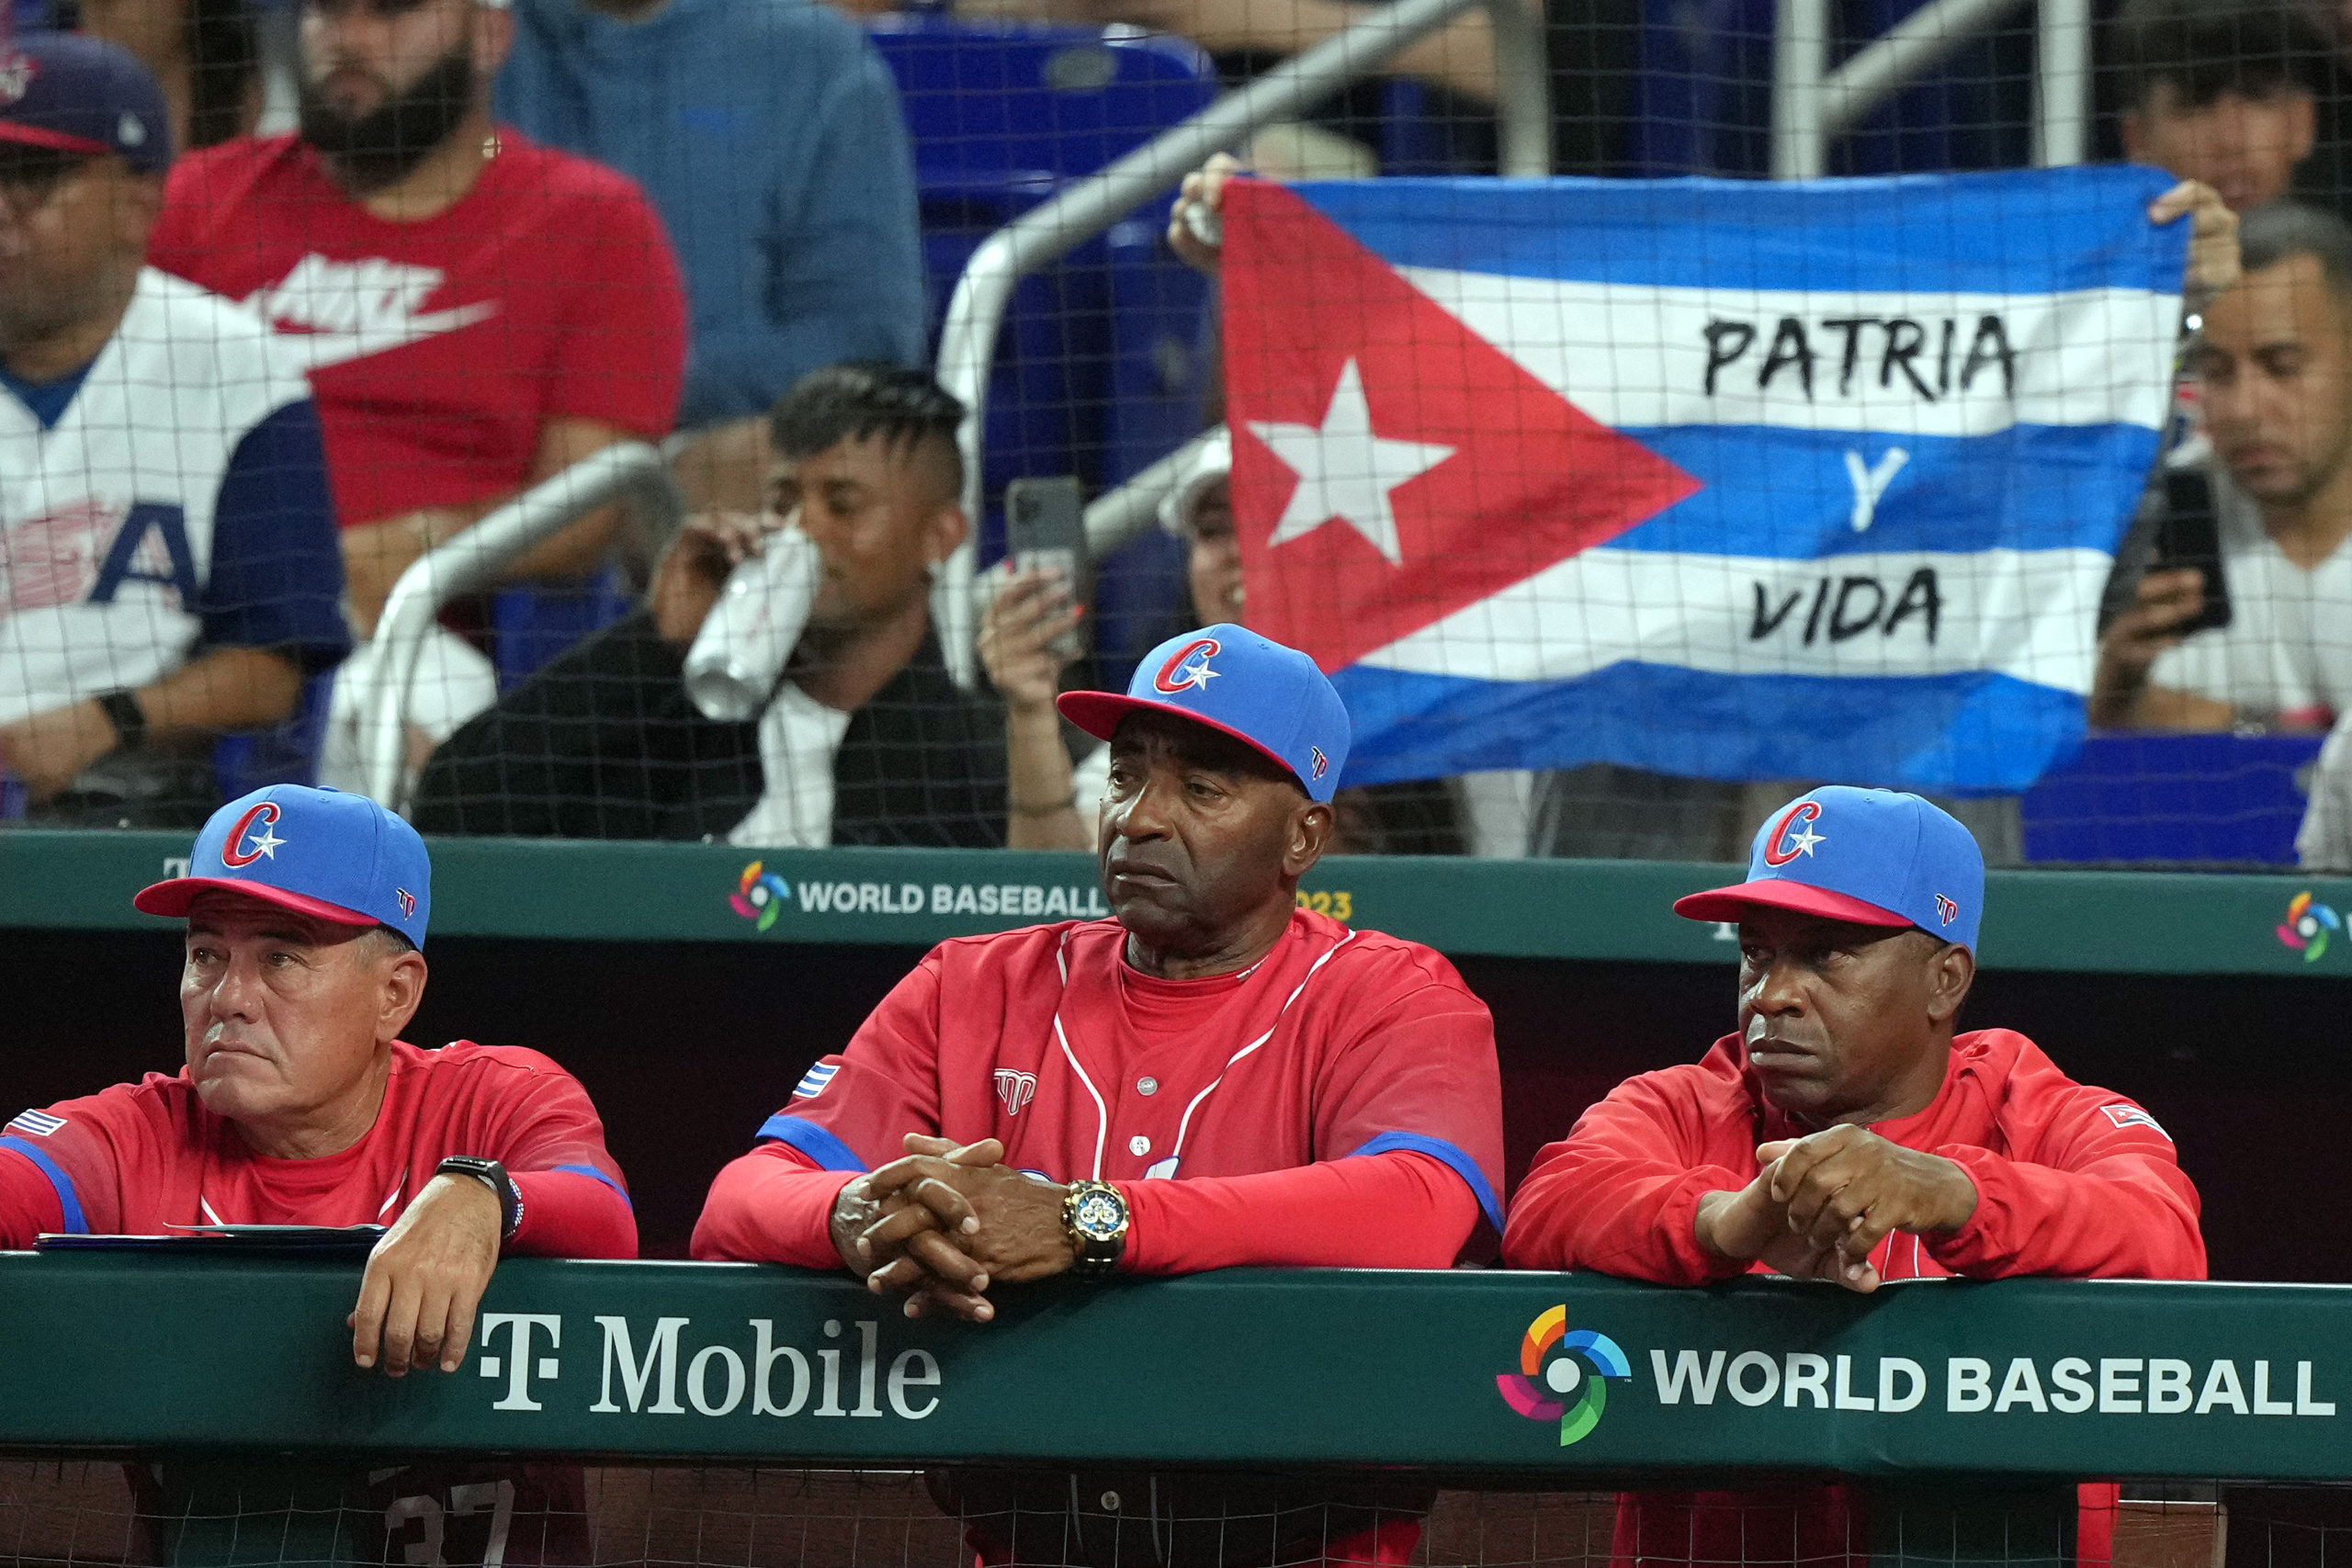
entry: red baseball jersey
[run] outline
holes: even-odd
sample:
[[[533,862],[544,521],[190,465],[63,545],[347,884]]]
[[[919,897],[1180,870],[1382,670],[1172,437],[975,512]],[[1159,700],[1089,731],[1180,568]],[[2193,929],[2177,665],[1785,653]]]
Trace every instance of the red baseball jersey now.
[[[1871,1133],[1962,1164],[1980,1192],[1972,1220],[1949,1238],[1890,1233],[1872,1258],[1883,1280],[1944,1275],[2203,1279],[2206,1268],[2197,1190],[2178,1167],[2172,1141],[2152,1116],[2127,1098],[2069,1079],[2029,1038],[2007,1030],[1985,1030],[1958,1036],[1937,1100],[1915,1115],[1871,1125]],[[1744,1266],[1703,1253],[1693,1235],[1693,1213],[1702,1193],[1744,1188],[1759,1173],[1756,1145],[1809,1133],[1765,1100],[1736,1034],[1720,1039],[1702,1062],[1632,1077],[1585,1113],[1566,1140],[1542,1149],[1515,1200],[1503,1249],[1508,1265],[1524,1268],[1584,1268],[1668,1284],[1701,1284],[1742,1272]]]
[[[505,1250],[576,1257],[634,1257],[636,1237],[622,1175],[605,1147],[602,1125],[582,1087],[537,1051],[460,1042],[432,1051],[395,1041],[385,1098],[369,1134],[342,1153],[312,1159],[273,1158],[254,1153],[229,1122],[207,1110],[185,1071],[22,1112],[0,1130],[0,1247],[27,1247],[42,1223],[70,1234],[165,1234],[168,1225],[291,1224],[334,1226],[394,1223],[447,1155],[496,1158],[508,1168],[524,1198],[523,1223]]]
[[[673,254],[658,218],[638,187],[620,174],[500,130],[500,149],[466,195],[436,217],[406,223],[375,218],[331,182],[313,150],[292,136],[233,141],[182,158],[173,170],[149,253],[152,264],[254,308],[308,368],[319,407],[339,513],[345,525],[503,496],[529,480],[544,426],[560,417],[600,422],[648,439],[667,434],[675,412],[685,357],[685,307]]]
[[[1419,945],[1299,910],[1272,952],[1250,971],[1204,980],[1164,981],[1138,974],[1123,958],[1126,931],[1114,920],[1051,924],[942,943],[883,1001],[842,1054],[820,1059],[762,1131],[831,1171],[869,1169],[901,1156],[907,1132],[1004,1142],[1006,1163],[1057,1181],[1246,1176],[1395,1150],[1430,1156],[1460,1177],[1491,1223],[1500,1225],[1501,1134],[1498,1077],[1489,1014],[1441,954]]]

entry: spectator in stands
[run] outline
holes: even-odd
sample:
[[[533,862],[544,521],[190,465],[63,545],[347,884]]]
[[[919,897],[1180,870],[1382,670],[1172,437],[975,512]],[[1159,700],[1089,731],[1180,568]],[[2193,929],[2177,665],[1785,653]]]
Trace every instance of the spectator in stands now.
[[[2148,514],[2120,553],[2109,601],[2125,605],[2104,629],[2089,716],[2102,727],[2182,730],[2323,729],[2352,706],[2352,229],[2332,214],[2280,203],[2248,215],[2243,231],[2244,276],[2204,311],[2202,331],[2190,352],[2211,456],[2184,455],[2193,484],[2153,487]],[[2228,625],[2182,632],[2205,608],[2208,590],[2202,568],[2168,566],[2156,546],[2174,513],[2209,507],[2222,547],[2216,593],[2227,592]]]
[[[2330,46],[2307,9],[2294,0],[2126,0],[2112,24],[2110,54],[2125,88],[2120,126],[2127,157],[2212,187],[2233,212],[2245,213],[2289,195],[2299,166],[2312,153],[2317,131],[2317,96],[2327,68]]]
[[[925,374],[888,365],[834,366],[806,378],[773,411],[769,506],[759,518],[704,513],[690,521],[656,568],[649,606],[551,662],[446,743],[424,772],[414,818],[425,831],[594,838],[712,838],[750,845],[864,843],[986,847],[1001,843],[1004,793],[1001,716],[958,690],[946,671],[929,622],[929,574],[966,536],[956,434],[964,411]],[[787,528],[808,535],[823,560],[823,581],[784,677],[758,719],[735,724],[705,717],[684,687],[684,659],[735,567]]]
[[[619,440],[663,436],[674,416],[684,350],[683,298],[659,219],[628,179],[570,154],[539,148],[489,118],[489,85],[514,36],[513,17],[494,0],[305,0],[301,14],[302,125],[299,134],[236,141],[182,162],[168,187],[156,264],[254,307],[307,362],[324,420],[356,625],[370,636],[392,586],[410,564],[519,491]],[[429,739],[442,738],[496,694],[489,663],[452,633],[437,635],[420,674]],[[578,578],[601,565],[619,526],[620,510],[607,507],[545,541],[509,569],[514,579]],[[340,680],[324,777],[356,784],[349,746],[375,660],[368,649]]]
[[[1496,1214],[1501,1141],[1498,1074],[1488,1012],[1438,953],[1295,908],[1296,886],[1329,845],[1331,794],[1346,761],[1350,721],[1336,691],[1306,656],[1228,624],[1173,637],[1146,657],[1125,694],[1069,694],[1060,710],[1114,750],[1098,842],[1100,882],[1114,920],[1063,921],[941,944],[884,1000],[842,1052],[820,1058],[748,1153],[719,1173],[695,1234],[694,1256],[847,1269],[877,1292],[905,1296],[907,1312],[990,1321],[1003,1288],[1055,1276],[1174,1275],[1239,1265],[1448,1268]],[[994,1473],[936,1485],[969,1525],[981,1562],[1006,1563],[1018,1529],[1058,1545],[1079,1488],[1069,1477]],[[1292,1550],[1251,1561],[1404,1562],[1418,1534],[1418,1517],[1343,1525],[1307,1506],[1272,1528]],[[1175,1479],[1161,1477],[1136,1511],[1159,1518],[1227,1513],[1178,1504]],[[1073,1560],[1109,1566],[1115,1553],[1099,1549]],[[1277,1511],[1265,1500],[1227,1517]],[[1319,1501],[1329,1483],[1297,1483]]]
[[[263,89],[255,8],[240,0],[80,0],[73,6],[82,31],[122,45],[150,68],[164,91],[175,147],[193,152],[252,131],[262,112]]]
[[[891,74],[862,33],[826,6],[766,0],[519,0],[516,47],[497,85],[500,109],[530,135],[625,171],[650,195],[678,248],[692,310],[692,347],[679,423],[700,435],[676,466],[692,505],[748,513],[758,510],[768,457],[763,420],[779,397],[815,369],[854,360],[922,363],[927,309],[910,152]]]
[[[1108,744],[1090,746],[1076,767],[1055,704],[1059,682],[1078,660],[1052,650],[1054,640],[1079,628],[1083,614],[1069,585],[1035,573],[1007,574],[984,614],[978,645],[983,664],[1005,705],[1009,788],[1006,844],[1012,849],[1092,849],[1094,810],[1104,791],[1111,755]],[[1231,441],[1221,428],[1204,442],[1159,510],[1162,525],[1187,545],[1187,602],[1170,632],[1209,622],[1240,620],[1244,593],[1230,499]],[[1462,853],[1464,849],[1454,802],[1443,780],[1343,789],[1335,795],[1332,853]]]
[[[98,39],[51,33],[0,46],[0,766],[32,800],[36,820],[176,827],[199,823],[220,798],[209,755],[220,731],[267,727],[294,712],[306,676],[334,665],[349,649],[318,412],[297,369],[279,361],[266,330],[246,311],[143,264],[172,153],[164,105],[152,76],[125,51]]]
[[[1804,795],[1770,817],[1754,841],[1747,882],[1679,899],[1678,915],[1739,924],[1738,1032],[1717,1041],[1702,1062],[1631,1077],[1586,1112],[1566,1140],[1542,1150],[1514,1199],[1503,1247],[1507,1264],[1533,1269],[1582,1268],[1686,1287],[1768,1271],[1870,1292],[1883,1280],[1954,1275],[2203,1279],[2206,1266],[2196,1193],[2156,1121],[2128,1099],[2070,1080],[2030,1040],[2004,1030],[1953,1032],[1973,980],[1984,893],[1984,862],[1965,828],[1918,796],[1830,786]],[[1855,1538],[1842,1487],[1638,1495],[1620,1506],[1615,1558],[1730,1562],[1838,1560]],[[2086,1539],[2084,1562],[2109,1557]]]
[[[589,1096],[559,1065],[534,1051],[464,1042],[423,1051],[399,1039],[424,996],[431,870],[424,844],[403,820],[364,796],[278,784],[222,806],[198,833],[184,875],[145,887],[133,900],[141,911],[187,921],[179,987],[185,1066],[15,1116],[0,1134],[0,1247],[28,1248],[41,1233],[155,1235],[194,1225],[389,1226],[369,1252],[350,1317],[352,1360],[398,1378],[417,1368],[457,1372],[472,1344],[476,1307],[504,1255],[631,1258],[637,1251],[634,1214]],[[372,1517],[394,1530],[413,1516],[388,1505],[481,1472],[524,1485],[515,1464],[459,1459],[374,1472]],[[506,1494],[518,1547],[545,1529],[580,1535],[580,1475],[534,1470],[556,1496]],[[156,1506],[174,1492],[171,1467],[134,1467],[146,1517],[165,1530],[199,1529],[196,1509]],[[550,1551],[544,1562],[588,1562]],[[399,1561],[370,1551],[358,1561]]]

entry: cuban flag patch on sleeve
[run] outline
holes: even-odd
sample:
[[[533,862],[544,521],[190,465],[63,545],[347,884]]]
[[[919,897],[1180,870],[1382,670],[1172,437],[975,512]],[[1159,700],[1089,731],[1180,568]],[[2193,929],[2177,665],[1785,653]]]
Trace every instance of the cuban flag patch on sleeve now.
[[[839,1070],[841,1064],[837,1062],[820,1062],[809,1067],[794,1090],[792,1097],[799,1099],[812,1099],[820,1094]]]
[[[28,1109],[22,1111],[6,1124],[6,1133],[46,1138],[66,1125],[66,1120],[41,1111]]]
[[[2116,1127],[2144,1126],[2170,1141],[2168,1134],[2152,1115],[2138,1106],[2127,1103],[2112,1103],[2102,1108],[2105,1114]]]

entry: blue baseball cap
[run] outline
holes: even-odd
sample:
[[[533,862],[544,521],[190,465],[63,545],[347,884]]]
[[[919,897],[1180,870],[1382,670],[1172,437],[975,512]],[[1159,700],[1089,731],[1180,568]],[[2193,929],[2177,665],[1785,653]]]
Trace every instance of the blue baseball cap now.
[[[1137,666],[1125,695],[1094,692],[1069,693],[1058,697],[1059,712],[1084,731],[1107,741],[1126,715],[1146,710],[1175,714],[1241,740],[1292,773],[1312,800],[1328,803],[1333,796],[1348,753],[1352,728],[1345,707],[1332,684],[1308,656],[1235,625],[1221,623],[1170,638],[1150,651]]]
[[[1982,852],[1966,827],[1919,795],[1876,789],[1826,785],[1791,801],[1770,815],[1754,840],[1747,882],[1684,897],[1673,905],[1675,913],[1696,920],[1736,920],[1752,907],[1780,908],[1865,925],[1920,928],[1931,935],[1975,950],[1981,921],[1984,877]]]
[[[40,31],[0,43],[0,141],[85,155],[117,154],[140,174],[161,175],[169,168],[173,153],[170,123],[160,87],[147,67],[125,49],[92,36]]]
[[[236,892],[338,924],[390,927],[421,948],[424,942],[430,906],[430,863],[424,843],[409,822],[364,795],[295,784],[277,784],[244,795],[216,810],[201,830],[190,856],[188,874],[148,886],[133,897],[136,908],[156,916],[185,917],[195,896],[210,888]]]

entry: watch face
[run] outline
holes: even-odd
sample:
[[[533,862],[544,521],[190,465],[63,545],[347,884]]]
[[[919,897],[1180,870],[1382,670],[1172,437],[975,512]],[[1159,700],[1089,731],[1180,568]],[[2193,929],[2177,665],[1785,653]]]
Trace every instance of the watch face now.
[[[1127,1216],[1124,1203],[1113,1192],[1091,1191],[1082,1196],[1075,1207],[1071,1222],[1074,1228],[1086,1236],[1098,1241],[1110,1241],[1117,1236],[1126,1222]]]

